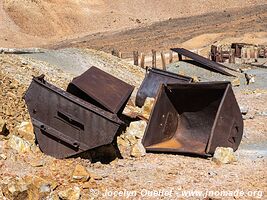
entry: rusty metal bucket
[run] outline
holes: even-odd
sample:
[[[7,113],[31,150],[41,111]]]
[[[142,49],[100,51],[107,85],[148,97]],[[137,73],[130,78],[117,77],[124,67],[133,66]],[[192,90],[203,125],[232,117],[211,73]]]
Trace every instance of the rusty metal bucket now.
[[[33,78],[33,79],[24,97],[29,111],[34,128],[35,136],[41,150],[42,151],[47,154],[59,158],[63,158],[70,157],[93,148],[112,143],[113,139],[123,122],[114,114],[106,111],[52,85],[45,81],[43,76]]]
[[[149,68],[147,71],[145,78],[142,83],[137,93],[136,98],[136,103],[135,101],[136,106],[142,107],[147,97],[156,97],[159,87],[160,89],[161,84],[174,83],[187,82],[191,82],[193,78],[189,77],[180,75],[166,71],[165,71],[158,69],[153,68]]]
[[[186,83],[162,85],[158,93],[154,107],[150,116],[150,119],[142,141],[145,147],[148,151],[169,152],[176,152],[203,155],[207,156],[212,155],[218,146],[225,147],[231,147],[235,150],[238,148],[243,134],[243,122],[241,114],[230,83],[228,82],[208,82],[206,83]]]
[[[67,92],[72,94],[101,108],[114,113],[120,114],[123,110],[127,103],[134,89],[134,87],[111,75],[95,67],[92,67],[81,75],[73,79],[73,81],[68,85]]]

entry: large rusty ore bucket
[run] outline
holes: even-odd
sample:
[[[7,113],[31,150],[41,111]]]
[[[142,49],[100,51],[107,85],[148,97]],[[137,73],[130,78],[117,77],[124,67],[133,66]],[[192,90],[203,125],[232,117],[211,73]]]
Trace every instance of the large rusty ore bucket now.
[[[162,85],[158,93],[156,100],[143,140],[143,144],[148,151],[169,152],[176,152],[203,155],[209,155],[213,154],[217,146],[226,147],[231,147],[235,150],[238,148],[243,134],[243,122],[240,110],[229,82],[208,82],[206,83],[192,83],[174,84]]]
[[[173,83],[190,82],[192,81],[192,78],[185,76],[180,75],[166,71],[165,71],[158,69],[153,68],[149,68],[147,71],[145,78],[142,83],[138,91],[136,96],[136,100],[135,104],[140,107],[142,107],[147,97],[156,97],[159,87],[160,89],[161,84]]]
[[[121,124],[123,124],[116,115],[99,108],[50,84],[43,79],[43,77],[33,78],[33,79],[24,97],[33,123],[35,135],[40,148],[46,154],[59,158],[63,158],[72,156],[96,147],[112,143],[113,139],[117,132]]]
[[[97,106],[110,112],[120,114],[123,110],[134,89],[134,87],[111,75],[95,67],[92,67],[81,75],[73,79],[73,80],[68,86],[67,91],[72,94]]]

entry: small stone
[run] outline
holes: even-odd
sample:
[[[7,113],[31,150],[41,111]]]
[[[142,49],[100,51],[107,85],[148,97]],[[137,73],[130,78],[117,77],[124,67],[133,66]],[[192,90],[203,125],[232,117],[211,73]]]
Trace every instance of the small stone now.
[[[248,113],[249,109],[250,108],[246,107],[240,106],[240,110],[243,115],[246,115]]]
[[[130,125],[126,130],[126,134],[125,132],[126,137],[131,136],[133,136],[137,139],[142,139],[147,125],[146,121],[142,120],[138,121],[135,121],[130,123]],[[130,141],[133,144],[138,142],[136,141]],[[130,138],[132,137],[128,137]]]
[[[51,192],[51,188],[49,184],[42,184],[39,189],[40,191],[40,193],[50,193]]]
[[[95,180],[91,179],[89,181],[82,184],[82,188],[85,189],[96,188],[97,186],[97,184]]]
[[[31,150],[31,146],[33,146],[27,141],[17,136],[12,135],[10,139],[9,140],[9,146],[15,150],[19,153],[23,153],[32,151]]]
[[[149,119],[150,115],[151,112],[155,101],[155,99],[153,98],[147,97],[149,98],[146,98],[144,105],[142,108],[142,116],[146,118],[147,119]]]
[[[193,82],[200,82],[199,78],[196,76],[192,76]]]
[[[103,178],[103,177],[93,172],[90,172],[90,176],[92,179],[93,180],[102,180]],[[91,179],[90,178],[90,180],[91,180]]]
[[[131,156],[133,157],[137,157],[135,158],[141,157],[146,155],[146,151],[144,147],[141,142],[137,142],[139,143],[134,144],[131,151]]]
[[[69,188],[63,191],[60,191],[58,194],[59,197],[63,200],[79,200],[81,195],[81,192],[79,187],[75,186],[73,188]]]
[[[90,174],[89,173],[85,167],[79,164],[75,166],[75,168],[72,175],[73,180],[84,182],[88,181],[90,177]]]
[[[32,160],[28,163],[33,167],[41,167],[45,165],[45,160],[39,159],[38,160],[34,159],[35,160]]]
[[[24,180],[28,185],[29,190],[28,191],[28,199],[43,199],[49,195],[51,191],[52,191],[56,188],[58,184],[54,180],[46,178],[44,178],[36,176],[27,176],[23,178]]]
[[[127,103],[127,105],[123,111],[123,114],[131,118],[135,118],[140,115],[141,115],[141,108],[131,105],[128,105]]]
[[[9,180],[8,182],[1,185],[2,191],[5,197],[9,199],[28,199],[29,195],[28,194],[29,186],[26,182],[19,178],[13,180]]]
[[[3,154],[0,154],[0,160],[3,159],[1,160],[6,160],[7,158],[7,156]]]
[[[213,161],[217,162],[215,163],[229,164],[237,161],[237,159],[232,148],[228,147],[227,148],[223,147],[217,147],[213,156]]]
[[[217,173],[213,171],[209,171],[208,174],[208,175],[212,176],[212,177],[217,175]]]
[[[34,141],[34,132],[33,127],[31,122],[25,121],[21,123],[17,128],[18,135],[23,138],[29,141]]]
[[[240,80],[241,79],[237,78],[233,80],[232,79],[231,83],[233,87],[241,86],[240,85]]]

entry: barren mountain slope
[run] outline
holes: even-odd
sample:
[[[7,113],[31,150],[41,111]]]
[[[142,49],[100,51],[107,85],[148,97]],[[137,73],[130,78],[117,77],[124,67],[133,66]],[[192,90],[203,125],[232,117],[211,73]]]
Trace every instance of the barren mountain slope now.
[[[124,28],[130,28],[138,26],[144,26],[153,22],[165,20],[171,18],[187,17],[215,11],[221,11],[237,7],[243,7],[255,5],[260,5],[266,3],[266,0],[246,0],[242,1],[226,0],[217,1],[207,0],[189,0],[185,2],[182,0],[170,0],[166,1],[154,0],[117,0],[113,1],[103,0],[22,0],[4,0],[0,2],[0,46],[9,47],[41,46],[65,39],[72,38],[97,32],[118,30]]]

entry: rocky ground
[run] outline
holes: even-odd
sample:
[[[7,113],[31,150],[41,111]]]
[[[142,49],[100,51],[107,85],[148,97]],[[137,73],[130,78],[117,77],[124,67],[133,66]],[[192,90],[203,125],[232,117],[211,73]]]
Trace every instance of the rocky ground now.
[[[138,87],[144,75],[144,70],[140,69],[112,56],[93,50],[84,51],[72,49],[63,49],[58,52],[50,51],[43,54],[25,54],[21,55],[7,54],[0,54],[0,74],[1,108],[0,129],[1,133],[0,140],[0,199],[113,199],[160,199],[249,199],[266,198],[267,186],[266,181],[266,162],[267,126],[266,122],[267,112],[267,92],[266,88],[246,86],[234,88],[236,97],[244,115],[244,134],[239,150],[234,153],[235,159],[231,160],[229,164],[224,164],[208,158],[191,157],[174,154],[160,154],[146,153],[139,144],[146,125],[146,121],[136,122],[127,129],[127,133],[118,138],[118,143],[123,159],[117,158],[105,165],[100,162],[92,162],[88,159],[82,158],[56,159],[42,153],[34,142],[34,135],[25,103],[22,98],[33,76],[45,74],[45,79],[59,87],[64,89],[72,78],[83,71],[91,64],[96,65],[102,69]],[[236,197],[231,196],[225,197],[215,191],[239,191]],[[72,65],[76,60],[78,64],[74,74]],[[145,116],[146,108],[137,111]],[[186,192],[197,191],[199,192],[192,194]],[[127,108],[133,108],[130,103]],[[72,60],[69,54],[74,55]],[[239,192],[244,192],[243,196]]]

